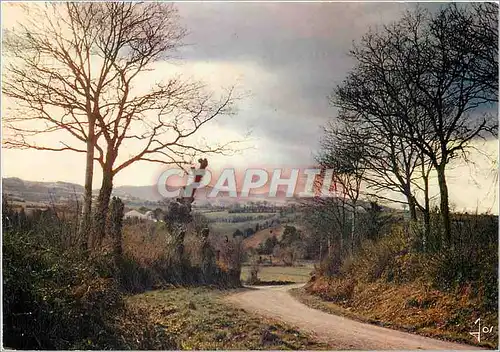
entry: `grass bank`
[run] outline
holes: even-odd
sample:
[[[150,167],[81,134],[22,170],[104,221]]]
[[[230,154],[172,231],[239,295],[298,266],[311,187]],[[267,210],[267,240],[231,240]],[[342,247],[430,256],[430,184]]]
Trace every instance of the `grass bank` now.
[[[328,313],[343,316],[358,321],[439,339],[469,344],[484,347],[490,349],[497,349],[498,334],[495,330],[490,334],[483,334],[479,344],[469,332],[478,330],[474,323],[474,306],[472,302],[458,309],[452,308],[459,305],[462,298],[437,292],[426,292],[426,288],[418,285],[394,286],[376,283],[359,286],[360,293],[355,293],[355,300],[339,302],[326,301],[302,288],[293,289],[289,292],[299,301],[308,306]],[[497,329],[496,314],[492,313],[482,316],[482,322]]]
[[[411,234],[396,226],[387,234],[375,240],[365,241],[355,253],[341,258],[331,257],[323,263],[302,290],[295,290],[294,295],[301,301],[309,306],[362,321],[432,337],[490,348],[498,348],[498,246],[495,237],[497,228],[493,217],[478,216],[461,226],[471,226],[467,231],[457,232],[455,245],[427,251],[415,248]],[[492,327],[491,331],[481,333],[481,342],[469,333],[478,330],[477,319],[481,319],[481,328]]]

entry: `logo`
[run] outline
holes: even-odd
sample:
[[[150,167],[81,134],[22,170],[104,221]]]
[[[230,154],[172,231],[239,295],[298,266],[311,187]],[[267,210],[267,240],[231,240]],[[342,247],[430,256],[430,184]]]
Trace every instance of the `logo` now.
[[[487,327],[489,326],[483,326],[481,329],[481,318],[478,318],[474,323],[474,325],[478,325],[478,330],[474,332],[469,332],[469,334],[470,334],[476,338],[477,342],[481,342],[481,333],[486,334],[491,333],[493,330],[493,326]]]
[[[243,170],[232,168],[225,168],[217,172],[207,169],[193,169],[188,173],[180,169],[173,168],[166,170],[160,174],[157,184],[157,190],[161,196],[166,198],[189,197],[197,190],[202,190],[205,198],[227,197],[234,198],[247,198],[253,196],[258,196],[268,198],[298,198],[321,197],[341,197],[345,198],[346,194],[336,180],[334,171],[330,169],[310,168],[250,168]]]

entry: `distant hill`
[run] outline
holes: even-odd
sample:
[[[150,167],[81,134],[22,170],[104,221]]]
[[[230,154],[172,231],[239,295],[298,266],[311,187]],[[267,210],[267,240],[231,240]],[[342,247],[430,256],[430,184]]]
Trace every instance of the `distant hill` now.
[[[52,201],[59,202],[75,199],[75,197],[79,200],[83,198],[84,188],[82,185],[66,182],[52,182],[30,181],[20,179],[12,176],[12,178],[2,178],[3,186],[2,192],[12,198],[21,199],[33,202],[48,202]],[[113,195],[118,196],[124,199],[137,199],[142,200],[157,201],[162,199],[154,185],[149,186],[121,186],[113,188]],[[94,188],[93,193],[97,194],[99,190]]]
[[[3,187],[2,192],[14,198],[22,199],[33,202],[62,202],[75,199],[76,196],[79,200],[83,198],[84,188],[82,185],[66,182],[51,182],[29,181],[14,177],[10,178],[3,178]],[[249,202],[256,202],[265,200],[270,204],[274,204],[279,206],[296,202],[294,199],[286,198],[284,191],[278,190],[276,198],[268,198],[266,193],[253,194],[247,198],[238,198],[229,197],[228,192],[221,191],[216,198],[210,198],[206,196],[214,189],[210,185],[197,191],[195,198],[198,205],[210,204],[216,206],[229,206],[235,204],[245,204]],[[127,186],[115,186],[112,194],[125,200],[138,201],[159,201],[164,198],[158,192],[157,185],[139,186]],[[93,193],[97,194],[99,190],[94,188]]]
[[[50,182],[28,181],[17,178],[3,178],[2,192],[12,198],[35,202],[48,202],[52,201],[56,202],[79,199],[83,196],[84,188],[83,186],[77,184],[65,182]]]
[[[143,200],[156,201],[162,200],[163,198],[159,193],[156,185],[151,185],[147,186],[118,186],[113,189],[113,195],[123,198],[135,198]]]

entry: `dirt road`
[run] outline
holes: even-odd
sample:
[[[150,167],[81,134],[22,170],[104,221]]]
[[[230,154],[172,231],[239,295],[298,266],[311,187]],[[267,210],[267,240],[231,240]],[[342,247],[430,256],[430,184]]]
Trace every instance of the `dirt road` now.
[[[377,350],[386,349],[412,350],[417,349],[436,350],[440,349],[451,350],[469,350],[478,349],[472,346],[442,341],[351,320],[343,317],[325,313],[308,307],[294,299],[287,291],[292,288],[298,287],[302,285],[294,285],[290,286],[273,286],[254,288],[232,295],[227,298],[230,302],[244,309],[272,318],[277,318],[304,331],[308,331],[320,341],[328,342],[335,349]]]

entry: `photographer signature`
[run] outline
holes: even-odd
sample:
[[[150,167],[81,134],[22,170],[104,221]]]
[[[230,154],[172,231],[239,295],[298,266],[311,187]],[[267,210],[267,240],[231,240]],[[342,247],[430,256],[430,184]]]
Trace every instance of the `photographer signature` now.
[[[475,332],[470,332],[468,333],[475,337],[476,337],[477,341],[480,342],[481,342],[481,333],[486,334],[491,333],[493,329],[493,326],[487,327],[489,326],[483,326],[481,330],[481,318],[478,318],[474,323],[474,325],[478,325],[478,330]]]

